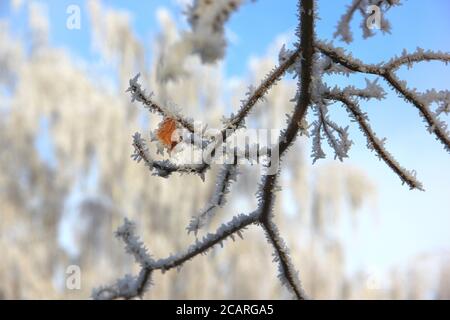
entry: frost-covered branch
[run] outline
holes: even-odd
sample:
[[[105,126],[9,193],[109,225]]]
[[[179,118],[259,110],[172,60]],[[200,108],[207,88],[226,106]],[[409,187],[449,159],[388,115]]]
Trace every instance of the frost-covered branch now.
[[[236,235],[242,237],[242,231],[252,223],[261,226],[274,250],[274,256],[279,268],[279,279],[299,299],[306,299],[298,274],[293,265],[286,245],[280,236],[274,221],[273,211],[276,194],[280,189],[278,182],[281,170],[280,161],[283,156],[294,143],[299,134],[312,134],[313,161],[326,157],[322,147],[322,139],[326,139],[335,152],[335,157],[342,161],[347,155],[352,142],[349,137],[348,130],[333,121],[328,113],[328,107],[336,102],[341,103],[366,136],[368,148],[373,151],[412,189],[423,189],[421,183],[416,180],[415,172],[404,169],[385,148],[383,139],[379,139],[371,128],[369,119],[359,106],[360,101],[372,99],[382,100],[386,96],[384,89],[375,81],[366,80],[366,88],[360,89],[353,86],[342,88],[329,88],[324,80],[324,75],[362,73],[375,75],[384,79],[398,94],[418,108],[429,128],[450,152],[450,139],[446,124],[437,117],[449,112],[450,92],[430,90],[422,94],[408,88],[406,83],[399,80],[394,73],[398,68],[420,62],[433,60],[449,63],[450,54],[420,50],[410,54],[405,52],[385,63],[368,64],[345,53],[343,49],[315,40],[314,23],[316,17],[315,0],[298,0],[299,25],[296,31],[298,40],[293,51],[283,47],[279,55],[279,66],[271,71],[258,87],[250,89],[237,114],[225,119],[223,127],[214,138],[204,140],[194,134],[193,120],[182,117],[178,111],[163,108],[152,100],[137,82],[139,75],[129,81],[132,100],[140,100],[150,111],[160,113],[165,119],[156,134],[166,142],[165,146],[170,150],[176,145],[170,137],[178,125],[186,129],[188,136],[183,136],[180,140],[195,146],[213,160],[221,150],[228,158],[226,140],[240,128],[244,128],[246,119],[256,105],[287,71],[298,77],[298,88],[294,99],[295,105],[293,112],[288,117],[286,127],[281,133],[277,143],[260,152],[259,145],[246,145],[244,150],[233,149],[231,161],[224,165],[217,178],[216,184],[209,202],[197,217],[192,218],[187,230],[195,233],[213,217],[217,209],[223,206],[233,181],[237,181],[237,167],[241,158],[249,159],[256,147],[256,156],[266,156],[270,165],[278,170],[263,175],[257,193],[258,206],[253,213],[236,215],[229,222],[222,225],[213,233],[196,240],[186,251],[158,260],[151,258],[144,246],[134,234],[134,226],[127,221],[115,234],[124,241],[126,249],[142,267],[136,278],[128,275],[111,286],[98,289],[92,294],[96,298],[126,298],[141,297],[150,282],[150,275],[156,270],[164,271],[181,267],[184,263],[200,254],[204,254],[214,246]],[[223,35],[224,25],[232,12],[236,11],[243,1],[239,0],[210,1],[197,0],[187,13],[193,32],[187,35],[191,42],[193,52],[198,53],[204,62],[213,62],[223,56],[225,47]],[[143,162],[156,175],[166,177],[174,172],[199,174],[203,179],[205,170],[210,168],[210,162],[205,160],[200,165],[175,165],[168,160],[156,161],[151,158],[144,140],[137,133],[133,139],[134,152],[132,159]],[[342,19],[335,35],[348,42],[352,39],[349,24],[356,11],[360,10],[364,18],[368,14],[365,10],[368,5],[377,5],[386,8],[398,4],[399,0],[354,0]],[[316,118],[308,127],[306,116],[310,108]],[[389,24],[382,19],[382,30],[389,31]],[[365,37],[372,33],[364,23]],[[433,104],[438,105],[434,112],[430,109]]]
[[[277,148],[278,153],[271,152],[271,161],[278,161],[295,140],[296,137],[302,127],[302,123],[308,108],[311,103],[311,84],[313,64],[314,58],[313,59],[314,50],[313,46],[314,40],[314,0],[301,0],[298,5],[300,25],[296,33],[300,39],[299,46],[300,52],[304,52],[301,60],[301,64],[298,88],[299,92],[294,111],[293,116],[289,118],[287,128],[281,134]],[[260,207],[262,211],[262,220],[267,219],[271,211],[273,192],[276,185],[277,174],[263,176],[260,190],[258,195],[262,204]],[[272,156],[277,155],[277,160]]]
[[[293,115],[289,120],[286,130],[282,132],[277,150],[277,159],[272,156],[276,153],[272,152],[271,162],[275,161],[279,162],[279,160],[295,140],[302,127],[302,123],[306,114],[307,110],[311,103],[311,88],[314,58],[314,19],[315,15],[314,0],[303,0],[299,1],[298,12],[300,23],[297,31],[297,35],[300,39],[298,46],[302,55],[299,79],[299,92],[298,97]],[[299,281],[298,276],[290,260],[287,248],[279,237],[275,226],[272,221],[273,217],[273,208],[275,197],[275,193],[279,188],[277,185],[278,174],[267,175],[263,176],[260,188],[257,194],[259,201],[260,219],[269,241],[274,247],[277,259],[275,261],[279,263],[280,279],[295,295],[297,299],[304,299],[305,297]]]
[[[414,105],[419,111],[422,116],[428,127],[428,131],[436,136],[437,139],[443,144],[445,149],[450,153],[450,133],[445,122],[439,119],[437,114],[431,111],[426,101],[421,99],[420,94],[413,90],[408,89],[405,82],[398,79],[394,73],[389,71],[385,73],[384,77],[389,84],[407,101]]]
[[[353,0],[351,4],[347,8],[346,12],[342,16],[337,26],[336,31],[334,34],[334,38],[339,38],[343,41],[350,44],[353,40],[353,36],[351,31],[350,24],[356,12],[359,11],[363,17],[361,25],[363,32],[364,39],[373,36],[374,34],[367,24],[367,20],[370,14],[373,14],[368,10],[370,5],[374,5],[385,12],[392,6],[400,4],[400,0]],[[390,33],[390,25],[388,21],[384,18],[384,15],[381,15],[380,28],[384,33]]]
[[[335,62],[343,66],[353,72],[367,73],[372,74],[383,76],[384,70],[380,65],[371,64],[367,64],[360,60],[355,58],[350,54],[347,55],[344,49],[339,47],[334,47],[331,43],[327,43],[319,41],[315,41],[315,46],[318,50],[330,58]]]
[[[159,113],[166,118],[174,119],[178,123],[190,132],[190,138],[184,140],[199,147],[213,158],[216,154],[218,149],[223,145],[233,132],[242,127],[246,118],[252,109],[265,95],[270,89],[285,73],[290,68],[301,58],[300,47],[298,49],[286,55],[279,66],[273,69],[261,83],[257,88],[248,93],[248,98],[242,101],[242,105],[237,114],[232,116],[224,121],[224,126],[220,133],[220,137],[214,141],[206,141],[200,138],[195,134],[192,120],[183,118],[176,109],[172,111],[163,108],[151,99],[151,94],[147,95],[138,82],[140,73],[130,80],[130,86],[127,91],[131,92],[132,96],[132,101],[136,100],[142,102],[150,111]],[[201,174],[202,178],[205,171],[211,167],[208,163],[204,163],[194,166],[178,166],[166,161],[160,162],[152,161],[146,152],[145,144],[141,141],[136,148],[136,140],[133,144],[135,147],[136,151],[133,157],[137,155],[136,160],[143,159],[148,167],[156,170],[156,174],[163,177],[167,177],[173,172],[193,172]],[[234,155],[236,164],[239,154],[239,150],[235,150]],[[259,146],[255,146],[259,157],[261,156]],[[244,156],[250,154],[245,149]],[[246,146],[247,149],[252,147]]]
[[[277,67],[272,70],[260,84],[256,89],[252,90],[248,93],[248,98],[244,100],[242,105],[238,113],[229,120],[222,131],[239,128],[242,124],[244,120],[248,115],[255,104],[262,99],[265,95],[276,82],[302,57],[300,48],[296,48],[298,49],[291,53],[281,59],[280,60],[281,64]]]
[[[426,103],[427,105],[431,105],[435,102],[438,106],[435,112],[435,115],[438,116],[442,114],[442,113],[446,114],[450,114],[450,91],[448,90],[436,91],[435,89],[431,89],[420,95],[420,99]]]
[[[230,187],[233,181],[236,181],[238,172],[237,164],[225,164],[219,173],[216,179],[216,187],[213,193],[211,198],[203,211],[198,215],[193,217],[187,228],[188,233],[193,232],[197,234],[198,230],[202,228],[215,214],[217,210],[225,205],[226,201],[226,197],[229,192]]]
[[[387,70],[393,71],[399,68],[405,64],[410,69],[414,63],[434,61],[439,61],[443,62],[447,64],[450,62],[450,53],[439,52],[441,51],[436,52],[429,50],[426,51],[420,48],[419,48],[413,53],[408,53],[405,49],[400,57],[394,57],[383,66]]]
[[[167,258],[158,260],[155,263],[155,268],[164,272],[173,268],[179,267],[184,263],[198,255],[207,253],[213,246],[218,245],[223,246],[223,242],[228,238],[235,240],[235,235],[242,239],[243,239],[242,233],[248,226],[257,222],[259,217],[258,212],[254,212],[249,214],[240,214],[236,215],[228,222],[223,224],[217,229],[215,233],[208,233],[200,240],[197,239],[195,243],[190,246],[184,253],[173,255]]]
[[[322,132],[322,122],[318,120],[317,120],[313,122],[311,131],[312,141],[312,152],[311,156],[313,160],[313,165],[317,160],[321,159],[325,159],[326,155],[322,148],[322,142],[321,144],[322,138],[321,134]]]
[[[236,115],[232,115],[229,119],[224,119],[224,126],[221,132],[221,139],[214,145],[214,149],[210,152],[214,157],[215,150],[221,146],[231,135],[236,130],[244,126],[246,117],[248,116],[255,105],[264,98],[266,94],[272,87],[284,74],[294,67],[295,64],[300,60],[302,60],[301,48],[299,46],[294,52],[286,52],[284,56],[280,58],[280,65],[272,70],[260,84],[258,87],[250,89],[250,90],[247,94],[248,97],[242,101],[242,106]]]
[[[133,141],[134,153],[131,155],[132,159],[138,162],[143,161],[144,163],[154,175],[165,178],[169,177],[172,173],[176,172],[181,174],[185,173],[188,174],[192,173],[197,174],[204,180],[204,172],[206,167],[203,164],[179,165],[173,163],[168,160],[158,161],[152,159],[148,151],[148,148],[144,140],[138,132],[133,135]]]
[[[354,15],[358,10],[363,2],[363,0],[353,0],[353,1],[347,8],[346,12],[342,15],[341,19],[338,24],[336,32],[335,31],[334,36],[335,38],[340,37],[344,41],[348,43],[352,42],[353,40],[352,34],[350,28],[350,23]]]
[[[156,269],[164,272],[174,268],[179,268],[186,262],[198,255],[205,254],[217,244],[223,246],[223,242],[228,238],[235,239],[234,234],[243,239],[242,232],[250,225],[257,222],[259,215],[257,212],[247,215],[242,214],[234,216],[229,222],[221,225],[213,234],[209,233],[200,240],[197,239],[195,243],[188,247],[186,251],[180,254],[172,255],[166,258],[154,260],[150,257],[137,236],[134,233],[135,229],[134,224],[125,219],[124,225],[117,230],[116,236],[125,242],[127,252],[132,253],[137,261],[142,267],[137,277],[127,275],[123,278],[117,281],[114,285],[101,287],[93,290],[92,297],[95,299],[118,299],[120,298],[129,299],[141,297],[149,287],[151,275]]]
[[[366,84],[366,88],[362,89],[357,88],[353,86],[348,86],[342,89],[334,88],[330,91],[333,93],[341,93],[347,96],[352,97],[359,98],[364,100],[368,100],[373,99],[381,100],[385,98],[386,94],[383,88],[377,83],[378,79],[373,82],[365,78]]]
[[[114,285],[101,287],[93,290],[92,297],[97,300],[124,299],[129,299],[142,296],[151,284],[151,273],[155,266],[155,262],[151,257],[139,237],[135,235],[135,231],[136,227],[134,223],[125,218],[123,225],[118,228],[115,234],[116,237],[124,242],[126,252],[134,256],[137,263],[141,266],[141,270],[136,277],[128,274],[116,281]]]
[[[344,128],[339,127],[336,123],[331,120],[327,114],[328,109],[326,105],[319,105],[317,109],[318,109],[319,120],[321,124],[319,128],[322,128],[325,135],[327,139],[328,143],[335,153],[335,157],[336,158],[343,162],[343,159],[348,157],[348,152],[351,146],[352,142],[348,136],[348,127]],[[334,136],[337,134],[338,138]],[[320,154],[320,151],[316,153]]]
[[[429,132],[435,134],[436,138],[443,144],[445,149],[450,153],[450,134],[447,128],[447,124],[439,119],[437,114],[430,110],[429,105],[430,97],[427,99],[421,99],[421,94],[413,90],[408,89],[405,82],[398,79],[393,71],[403,64],[424,61],[438,60],[447,63],[450,61],[450,53],[435,53],[428,51],[419,50],[414,54],[410,55],[404,52],[402,56],[396,58],[385,64],[381,63],[376,65],[372,64],[366,64],[360,60],[354,58],[350,55],[346,55],[344,50],[340,48],[335,48],[330,45],[320,42],[316,42],[315,45],[318,50],[329,57],[335,62],[340,64],[354,72],[367,73],[380,76],[402,97],[408,102],[414,105],[419,111],[427,125]],[[431,100],[435,100],[433,96]]]
[[[364,134],[366,136],[368,149],[374,151],[378,156],[382,160],[398,175],[402,182],[407,184],[412,189],[416,189],[423,190],[423,186],[416,178],[415,171],[409,171],[402,167],[398,162],[384,147],[385,139],[379,139],[370,127],[368,116],[363,112],[361,110],[357,102],[344,93],[337,93],[336,90],[326,96],[329,99],[342,102],[346,108],[353,120],[358,123],[361,130]]]
[[[284,241],[280,236],[277,226],[271,221],[266,221],[262,226],[266,234],[267,239],[269,243],[273,246],[274,250],[273,257],[274,255],[274,262],[278,263],[279,267],[279,274],[278,276],[281,282],[287,289],[293,293],[298,300],[303,300],[307,298],[301,284],[298,271],[295,268],[291,260],[289,250],[286,245]]]
[[[285,152],[295,139],[298,133],[301,128],[309,106],[311,102],[311,90],[312,74],[314,59],[314,20],[315,16],[314,5],[314,0],[307,0],[303,1],[300,1],[298,7],[300,24],[296,32],[299,39],[298,45],[302,55],[298,86],[297,99],[295,109],[287,128],[284,132],[279,147],[280,156]]]
[[[189,131],[189,132],[194,133],[194,129],[193,120],[185,118],[180,114],[180,111],[174,108],[165,108],[155,102],[152,98],[153,93],[147,94],[146,91],[141,88],[141,84],[137,83],[140,76],[139,72],[134,78],[130,79],[129,83],[129,87],[126,91],[131,93],[132,102],[136,101],[140,102],[151,112],[155,112],[160,114],[165,118],[169,118],[173,119],[183,127]]]

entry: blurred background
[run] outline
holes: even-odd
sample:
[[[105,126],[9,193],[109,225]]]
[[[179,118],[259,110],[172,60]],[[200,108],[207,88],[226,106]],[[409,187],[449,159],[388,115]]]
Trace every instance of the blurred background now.
[[[168,180],[152,176],[145,167],[132,161],[131,135],[138,130],[148,139],[148,132],[156,128],[161,118],[146,111],[125,92],[130,78],[141,71],[143,86],[154,92],[158,102],[178,105],[184,114],[215,128],[221,128],[221,117],[237,110],[250,85],[258,83],[278,62],[278,53],[284,44],[290,49],[295,40],[296,0],[245,2],[225,27],[227,44],[225,59],[213,64],[204,64],[198,57],[177,49],[177,44],[190,27],[183,12],[190,0],[117,1],[51,0],[42,1],[0,0],[0,203],[0,299],[87,299],[94,287],[111,282],[128,272],[137,272],[132,257],[124,254],[123,245],[112,234],[126,216],[137,223],[138,232],[154,257],[161,258],[184,249],[196,239],[184,230],[192,217],[201,210],[213,192],[218,167],[211,168],[204,183],[197,177],[173,175]],[[276,221],[289,247],[306,291],[311,298],[332,299],[450,299],[450,160],[448,154],[426,130],[416,109],[390,92],[385,101],[364,103],[362,107],[367,111],[380,137],[388,137],[387,146],[403,166],[414,169],[427,191],[411,191],[372,153],[365,148],[365,138],[337,105],[330,113],[336,122],[350,125],[351,138],[354,142],[349,159],[342,163],[334,160],[328,148],[328,159],[312,165],[310,141],[302,136],[286,157],[276,209]],[[260,229],[250,227],[242,240],[232,241],[184,265],[182,269],[154,275],[154,285],[144,298],[181,299],[227,298],[282,299],[291,297],[277,279],[270,249]],[[393,33],[362,40],[359,16],[352,22],[355,40],[348,48],[357,57],[375,63],[419,46],[428,49],[450,51],[448,38],[450,3],[445,0],[422,1],[410,0],[388,12]],[[247,126],[253,128],[283,128],[287,114],[292,111],[297,80],[286,76],[255,109]],[[256,206],[255,193],[259,179],[258,168],[243,164],[240,179],[233,186],[226,205],[208,227],[210,231],[237,213],[250,213]],[[399,70],[399,76],[418,90],[450,88],[449,67],[438,63],[429,63]],[[319,1],[318,37],[331,41],[337,23],[349,1]],[[80,266],[81,287],[72,291],[66,284],[69,265]],[[337,77],[328,79],[330,85],[364,85],[364,77]],[[78,14],[79,24],[71,20]]]

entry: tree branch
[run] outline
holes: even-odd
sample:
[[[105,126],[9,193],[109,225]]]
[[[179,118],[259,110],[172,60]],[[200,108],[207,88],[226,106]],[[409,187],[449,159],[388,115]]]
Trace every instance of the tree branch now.
[[[443,144],[445,149],[450,153],[450,134],[447,130],[446,124],[438,119],[434,113],[430,110],[428,105],[421,100],[419,95],[412,90],[408,90],[404,82],[398,80],[393,71],[401,65],[407,63],[423,61],[438,60],[447,63],[450,61],[450,54],[426,52],[418,53],[411,55],[404,54],[401,58],[397,58],[386,64],[380,64],[376,65],[366,64],[345,54],[343,50],[339,48],[334,48],[321,42],[316,42],[315,45],[318,50],[329,57],[335,62],[338,63],[355,72],[372,74],[380,76],[388,83],[407,101],[416,107],[427,124],[430,133],[434,133],[437,139]]]
[[[314,0],[300,0],[298,6],[300,21],[300,25],[296,33],[300,39],[299,47],[303,57],[301,61],[301,67],[299,81],[299,87],[300,93],[295,108],[294,113],[285,131],[280,138],[278,149],[278,154],[272,152],[271,161],[279,161],[283,154],[294,141],[300,129],[304,117],[311,102],[311,83],[314,49],[313,45],[314,37]],[[281,246],[282,242],[277,239],[275,230],[271,221],[276,183],[278,174],[273,174],[264,176],[261,188],[259,192],[261,216],[260,220],[265,229],[269,239],[279,256],[280,272],[285,277],[287,281],[283,282],[295,295],[299,299],[304,299],[304,294],[299,281],[294,281],[294,277],[297,273],[287,257],[287,250]],[[275,155],[279,159],[274,159]]]
[[[136,162],[144,161],[145,165],[151,170],[149,171],[154,171],[154,175],[165,178],[169,177],[172,173],[176,172],[181,174],[185,173],[189,174],[191,173],[198,174],[204,181],[204,175],[205,167],[203,164],[193,165],[195,164],[187,165],[177,165],[172,163],[168,160],[158,161],[152,159],[148,152],[148,149],[144,141],[139,133],[135,133],[133,136],[133,142],[134,152],[131,156]]]
[[[233,217],[228,223],[224,224],[213,234],[207,234],[202,240],[198,240],[193,244],[183,253],[176,255],[172,255],[166,258],[158,260],[150,259],[148,255],[143,255],[135,254],[135,258],[142,266],[138,276],[134,277],[128,275],[121,279],[114,285],[101,287],[94,290],[92,295],[94,299],[117,299],[119,298],[130,299],[142,296],[149,284],[148,282],[153,271],[158,270],[164,272],[174,268],[181,267],[184,263],[198,255],[204,254],[214,246],[218,244],[222,245],[223,241],[231,237],[234,241],[234,233],[242,238],[242,231],[252,224],[258,222],[259,214],[257,212],[247,215],[241,214]],[[128,252],[146,251],[139,240],[134,234],[134,228],[126,219],[124,225],[118,229],[117,235],[124,241]],[[121,236],[125,231],[129,236]]]
[[[418,189],[423,191],[423,185],[416,179],[413,171],[409,171],[403,168],[385,148],[384,145],[384,140],[378,139],[370,126],[367,115],[361,111],[356,101],[352,100],[346,95],[342,93],[340,94],[335,92],[327,94],[326,98],[333,100],[342,102],[346,107],[351,116],[359,125],[367,140],[367,145],[369,149],[375,151],[379,158],[383,160],[399,177],[403,183],[405,183],[412,189]]]
[[[233,181],[236,181],[237,175],[237,164],[225,164],[219,173],[216,179],[216,187],[213,193],[211,198],[206,207],[199,215],[193,217],[191,221],[187,227],[188,233],[193,232],[197,235],[198,230],[204,226],[207,222],[211,220],[218,208],[222,207],[226,202],[226,196]]]
[[[256,224],[261,226],[274,250],[275,260],[278,264],[280,281],[299,299],[307,298],[301,286],[298,274],[291,261],[288,248],[280,236],[277,227],[273,222],[273,210],[275,199],[275,193],[279,190],[278,179],[281,170],[279,166],[280,159],[294,142],[300,131],[306,131],[305,119],[309,106],[318,111],[319,120],[315,121],[313,127],[313,155],[316,160],[324,156],[321,146],[321,133],[323,129],[340,160],[345,156],[351,143],[347,136],[347,128],[343,129],[329,119],[326,107],[330,101],[343,103],[353,120],[357,121],[367,140],[367,145],[411,188],[423,189],[421,183],[415,179],[415,173],[405,170],[384,147],[384,140],[378,139],[371,128],[367,115],[360,110],[357,99],[383,99],[385,95],[384,90],[375,82],[367,81],[367,89],[357,89],[352,86],[341,89],[335,88],[330,90],[322,80],[323,74],[358,72],[380,76],[408,101],[417,107],[427,123],[430,129],[450,153],[450,139],[444,123],[438,119],[439,114],[447,112],[450,99],[448,92],[428,92],[422,95],[412,90],[408,90],[405,84],[396,78],[394,71],[404,65],[411,65],[418,62],[435,60],[449,63],[450,54],[419,51],[412,54],[405,53],[383,64],[367,64],[346,54],[342,49],[314,40],[314,23],[315,15],[314,0],[299,0],[298,7],[299,25],[296,32],[299,39],[294,52],[290,55],[282,48],[280,63],[243,102],[237,114],[226,121],[217,138],[209,141],[198,141],[201,151],[210,153],[212,159],[216,152],[235,131],[244,126],[244,121],[254,107],[286,71],[294,70],[299,74],[295,108],[285,130],[281,133],[278,143],[264,153],[270,160],[269,166],[275,166],[278,170],[263,175],[257,192],[258,206],[253,213],[246,215],[242,214],[235,216],[232,220],[218,228],[215,233],[207,235],[190,246],[182,253],[155,261],[147,252],[141,241],[134,234],[134,226],[127,221],[115,234],[125,242],[126,251],[132,254],[141,267],[139,274],[135,277],[127,275],[111,286],[101,288],[93,292],[93,298],[106,299],[142,297],[151,280],[152,272],[156,270],[164,271],[180,267],[189,260],[230,238],[234,239],[235,234],[242,237],[242,231],[251,224]],[[191,221],[188,230],[196,232],[206,219],[210,218],[216,208],[222,206],[231,183],[235,178],[239,158],[236,148],[233,159],[233,163],[225,165],[218,178],[216,189],[211,202],[202,213]],[[133,141],[135,152],[132,157],[139,162],[143,160],[147,166],[161,176],[167,176],[174,172],[192,172],[204,177],[204,171],[211,166],[205,161],[197,166],[179,166],[166,161],[153,161],[141,136],[136,134]],[[184,118],[176,111],[163,109],[141,90],[137,76],[129,81],[132,101],[137,100],[143,103],[149,110],[174,119],[194,135],[193,121]],[[341,23],[345,28],[356,10],[366,2],[359,0],[355,0]],[[376,0],[369,3],[393,5],[398,4],[398,0]],[[434,102],[442,103],[434,114],[428,107]],[[244,157],[250,154],[250,146],[246,146]],[[341,139],[340,143],[336,139],[335,132]],[[337,35],[346,36],[338,30]]]
[[[179,114],[178,110],[170,110],[161,106],[152,99],[152,94],[146,94],[145,90],[142,90],[141,85],[137,82],[140,76],[139,72],[134,78],[130,79],[129,83],[129,87],[126,91],[131,93],[133,103],[136,100],[144,104],[144,105],[150,112],[154,112],[158,113],[164,117],[173,119],[182,126],[190,132],[194,134],[194,126],[192,120],[184,118]]]
[[[437,139],[443,144],[445,149],[450,153],[450,134],[447,129],[447,125],[442,121],[437,118],[429,108],[427,104],[422,101],[418,95],[413,91],[407,89],[405,84],[397,79],[397,78],[391,71],[387,71],[384,76],[384,79],[399,93],[409,102],[417,108],[427,124],[430,133],[434,133]]]
[[[244,102],[237,114],[228,122],[222,130],[223,137],[225,137],[225,131],[232,129],[239,128],[242,123],[256,103],[261,100],[264,96],[270,89],[301,56],[301,49],[299,46],[281,65],[276,68],[274,68],[254,91]]]
[[[270,221],[262,222],[262,226],[266,234],[268,240],[274,249],[274,261],[279,264],[279,278],[282,283],[289,289],[294,293],[295,297],[299,300],[306,300],[306,295],[303,290],[300,281],[298,273],[295,268],[290,258],[289,251],[283,239],[279,236],[279,232],[275,224]]]

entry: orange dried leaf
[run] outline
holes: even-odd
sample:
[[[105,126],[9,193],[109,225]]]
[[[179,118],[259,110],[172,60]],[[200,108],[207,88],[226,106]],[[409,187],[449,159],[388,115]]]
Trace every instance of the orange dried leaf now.
[[[176,134],[174,135],[175,132],[177,128],[177,121],[171,118],[165,118],[162,123],[161,122],[157,131],[157,137],[160,142],[166,147],[170,150],[172,150],[177,144],[178,143]]]

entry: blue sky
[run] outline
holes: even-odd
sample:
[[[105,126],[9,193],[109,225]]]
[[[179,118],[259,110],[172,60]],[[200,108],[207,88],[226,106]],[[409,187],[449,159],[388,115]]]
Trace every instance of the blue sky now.
[[[393,93],[383,103],[371,102],[363,105],[380,137],[388,137],[388,147],[404,167],[417,170],[418,178],[424,183],[426,192],[409,191],[390,170],[365,148],[365,139],[358,130],[350,130],[355,143],[348,162],[364,169],[378,187],[378,223],[372,218],[362,218],[358,233],[347,240],[352,252],[352,263],[357,266],[381,268],[403,262],[408,258],[425,251],[445,249],[450,247],[450,156],[426,130],[414,107],[405,103]],[[379,34],[368,40],[362,40],[358,15],[353,24],[355,42],[347,47],[357,57],[369,62],[381,61],[395,54],[400,54],[403,48],[413,50],[418,46],[429,49],[450,51],[449,33],[450,29],[450,0],[407,0],[403,6],[389,11],[388,18],[392,24],[392,34],[383,36]],[[233,40],[228,48],[225,63],[225,73],[228,78],[245,76],[251,57],[264,54],[277,36],[293,34],[296,24],[296,0],[259,0],[244,6],[231,18],[227,32]],[[89,17],[84,0],[48,0],[39,2],[48,4],[51,32],[50,38],[53,45],[66,48],[75,57],[89,62],[98,58],[91,48]],[[130,1],[122,0],[103,0],[104,5],[128,10],[131,14],[133,26],[140,39],[150,48],[152,35],[159,31],[155,15],[158,8],[165,7],[185,26],[180,9],[175,0]],[[408,80],[409,86],[424,90],[428,88],[450,89],[449,73],[450,67],[437,63],[415,65],[413,70],[401,70],[398,76]],[[319,4],[320,21],[316,27],[319,38],[331,40],[336,25],[345,5],[351,1],[333,1],[321,0]],[[0,17],[10,17],[14,32],[24,38],[27,15],[26,10],[13,13],[7,2],[0,1]],[[69,4],[79,4],[81,8],[82,28],[76,31],[66,29],[66,9]],[[337,120],[347,121],[344,114],[337,112]],[[336,83],[353,83],[347,79],[339,78]],[[364,79],[356,77],[356,85]],[[341,42],[335,41],[336,45],[345,46]]]

